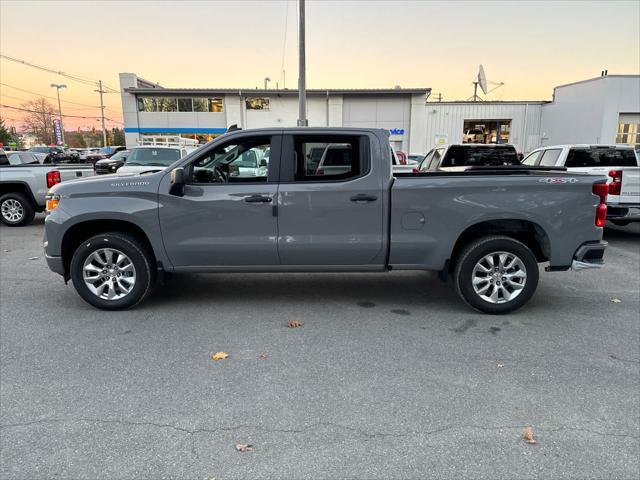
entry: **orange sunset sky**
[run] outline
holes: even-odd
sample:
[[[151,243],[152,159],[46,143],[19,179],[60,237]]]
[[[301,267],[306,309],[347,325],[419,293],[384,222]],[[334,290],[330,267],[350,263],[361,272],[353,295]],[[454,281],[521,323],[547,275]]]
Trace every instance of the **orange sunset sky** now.
[[[640,1],[548,2],[325,1],[307,1],[307,87],[316,88],[432,87],[434,94],[442,93],[444,100],[465,99],[472,94],[472,82],[481,62],[489,80],[506,83],[487,98],[498,100],[525,99],[550,99],[555,85],[597,76],[606,68],[610,74],[640,74]],[[118,72],[132,72],[168,87],[256,87],[268,76],[282,87],[282,66],[286,71],[286,87],[297,87],[297,8],[295,0],[249,1],[22,1],[0,0],[0,53],[89,79],[101,79],[108,85],[119,89]],[[56,96],[49,83],[66,83],[68,88],[62,92],[64,114],[94,117],[99,115],[99,99],[92,86],[4,59],[0,61],[0,104],[16,107],[38,95]],[[106,94],[108,126],[118,126],[122,119],[119,93]],[[9,125],[20,126],[21,112],[1,107],[0,114]],[[96,119],[65,119],[66,128],[100,126]]]

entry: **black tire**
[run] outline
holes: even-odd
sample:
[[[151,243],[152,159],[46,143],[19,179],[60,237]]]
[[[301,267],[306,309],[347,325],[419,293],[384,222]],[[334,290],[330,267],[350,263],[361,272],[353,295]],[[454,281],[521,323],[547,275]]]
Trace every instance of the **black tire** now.
[[[487,236],[475,240],[466,245],[458,256],[455,265],[453,279],[456,292],[469,306],[484,313],[493,314],[504,314],[517,310],[529,301],[537,287],[539,276],[537,259],[531,250],[522,242],[506,236]],[[517,257],[524,266],[526,277],[523,288],[513,299],[505,301],[504,296],[497,299],[503,303],[494,303],[474,291],[473,281],[474,269],[480,260],[494,252],[505,252]],[[493,292],[497,287],[498,283],[492,279],[489,292]]]
[[[12,192],[0,196],[0,221],[7,226],[24,226],[29,224],[33,221],[35,214],[35,209],[31,202],[23,193]],[[18,219],[11,219],[5,216],[3,210],[2,212],[3,206],[8,209],[9,205],[9,202],[18,202],[22,213]]]
[[[148,295],[155,280],[155,273],[152,267],[152,257],[144,246],[133,236],[120,232],[107,232],[95,236],[81,243],[73,254],[70,267],[71,278],[74,286],[79,295],[88,303],[97,308],[107,310],[120,310],[134,307]],[[120,298],[116,299],[110,299],[102,298],[92,292],[87,285],[83,277],[84,264],[88,257],[95,252],[105,248],[109,248],[117,250],[129,258],[135,269],[135,282],[130,291]]]

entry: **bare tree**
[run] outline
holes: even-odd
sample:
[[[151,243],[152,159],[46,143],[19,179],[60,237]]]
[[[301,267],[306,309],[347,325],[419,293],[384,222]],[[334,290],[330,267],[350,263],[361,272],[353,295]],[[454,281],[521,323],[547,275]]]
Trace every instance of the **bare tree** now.
[[[53,120],[56,116],[54,106],[49,103],[44,97],[39,97],[35,99],[22,104],[22,108],[25,109],[23,120],[23,128],[26,133],[32,133],[37,137],[38,141],[48,145],[49,144],[55,143],[53,128]]]

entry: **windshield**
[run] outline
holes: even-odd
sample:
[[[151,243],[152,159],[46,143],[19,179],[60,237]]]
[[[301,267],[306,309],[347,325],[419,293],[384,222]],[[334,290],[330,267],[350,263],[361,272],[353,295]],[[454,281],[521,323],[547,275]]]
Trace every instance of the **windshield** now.
[[[130,152],[128,150],[125,150],[118,152],[111,157],[110,160],[113,161],[119,160],[124,161],[128,157]]]
[[[479,166],[519,165],[520,161],[514,147],[484,147],[462,146],[451,146],[448,150],[442,163],[441,167]]]
[[[179,149],[167,148],[135,148],[130,153],[126,162],[128,166],[168,166],[180,159],[180,153]]]
[[[633,149],[598,148],[590,149],[584,149],[572,148],[569,153],[565,165],[567,167],[628,167],[639,166]]]

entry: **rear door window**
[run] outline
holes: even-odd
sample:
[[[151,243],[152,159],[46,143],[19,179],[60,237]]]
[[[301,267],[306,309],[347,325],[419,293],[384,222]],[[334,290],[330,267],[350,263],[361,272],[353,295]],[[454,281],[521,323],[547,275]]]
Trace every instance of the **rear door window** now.
[[[538,150],[540,151],[535,151],[531,153],[526,157],[523,159],[522,163],[523,165],[532,166],[537,166],[539,162],[539,160],[544,150]]]
[[[295,181],[311,181],[316,182],[321,181],[346,180],[360,176],[366,169],[364,164],[361,146],[364,140],[359,137],[322,135],[323,136],[294,136],[295,176]]]
[[[628,167],[638,166],[638,161],[633,150],[629,149],[599,148],[588,149],[572,148],[568,154],[565,167]]]
[[[562,150],[560,149],[549,149],[544,151],[544,153],[541,158],[539,165],[544,166],[555,166],[558,158]]]
[[[435,151],[430,151],[425,157],[422,161],[419,167],[420,172],[426,171],[428,170]]]
[[[434,170],[438,168],[444,152],[444,149],[437,149],[434,153],[434,154],[430,161],[428,169],[430,170]]]

